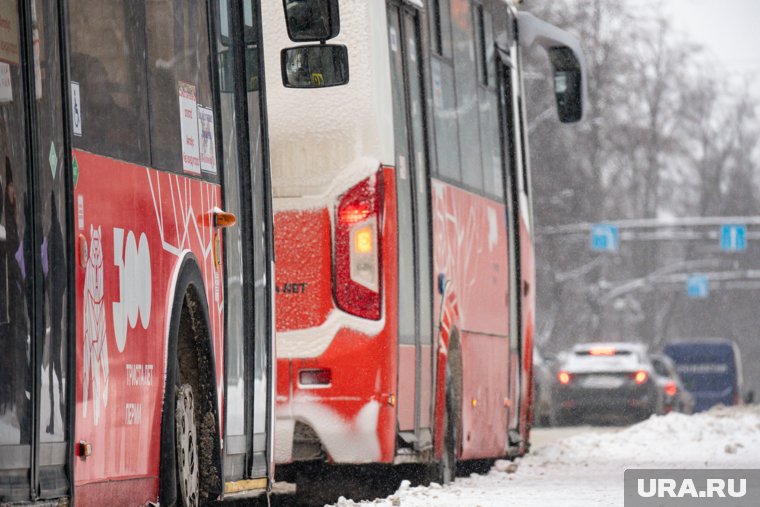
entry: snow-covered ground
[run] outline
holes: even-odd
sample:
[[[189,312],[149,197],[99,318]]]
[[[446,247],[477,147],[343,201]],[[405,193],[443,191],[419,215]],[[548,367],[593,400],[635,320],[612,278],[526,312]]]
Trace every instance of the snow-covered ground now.
[[[693,415],[672,414],[653,417],[639,424],[613,432],[597,432],[592,430],[583,434],[535,445],[531,453],[516,462],[498,461],[488,474],[457,479],[454,483],[444,487],[434,484],[429,487],[409,487],[405,480],[397,492],[387,498],[371,501],[355,502],[341,498],[336,507],[370,505],[381,507],[464,507],[553,506],[570,507],[623,506],[623,472],[628,468],[760,468],[760,405],[742,407],[717,407],[707,412]]]

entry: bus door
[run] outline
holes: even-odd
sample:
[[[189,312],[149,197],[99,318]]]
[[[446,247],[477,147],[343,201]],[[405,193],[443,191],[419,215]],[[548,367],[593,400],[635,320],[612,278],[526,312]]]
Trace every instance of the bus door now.
[[[64,134],[60,21],[62,12],[58,1],[6,1],[0,2],[0,167],[0,503],[59,498],[69,495],[70,487],[68,392],[71,386],[69,334],[69,265],[67,206],[68,171],[64,170],[69,151]]]
[[[519,169],[522,164],[515,113],[516,109],[515,84],[514,52],[508,47],[499,47],[497,62],[499,87],[500,118],[505,176],[508,237],[509,273],[509,355],[507,359],[508,369],[508,413],[507,417],[508,445],[515,443],[519,440],[518,427],[519,423],[521,383],[521,341],[522,323],[521,312],[522,304],[520,287],[521,283],[520,262],[520,226],[519,209],[520,191],[518,187]]]
[[[432,298],[429,198],[427,150],[425,138],[425,103],[423,83],[423,65],[420,42],[421,14],[415,9],[391,1],[388,8],[388,18],[395,138],[398,229],[398,302],[399,331],[398,416],[398,428],[404,441],[419,451],[432,446],[431,422],[433,395]]]
[[[525,101],[522,68],[520,64],[512,74],[514,108],[515,140],[518,162],[514,166],[512,174],[516,195],[514,202],[516,209],[515,213],[517,217],[514,232],[518,238],[517,276],[515,288],[519,303],[518,311],[519,327],[518,346],[517,351],[519,359],[514,363],[518,369],[519,381],[519,404],[514,407],[519,420],[516,433],[510,433],[510,442],[523,445],[527,442],[530,425],[529,419],[532,405],[532,359],[533,353],[532,328],[534,320],[535,296],[535,268],[533,234],[533,216],[531,198],[530,160],[525,108]],[[518,44],[516,61],[521,62],[520,49]]]
[[[224,470],[227,492],[266,487],[271,473],[271,429],[269,425],[273,360],[271,346],[272,321],[271,304],[271,232],[268,203],[269,194],[265,171],[265,141],[261,66],[259,1],[229,2],[225,0],[214,0],[216,24],[216,58],[220,93],[216,97],[221,113],[216,126],[221,129],[223,172],[223,195],[225,211],[233,213],[237,219],[236,226],[225,229],[224,241],[226,294],[225,353],[225,407]]]

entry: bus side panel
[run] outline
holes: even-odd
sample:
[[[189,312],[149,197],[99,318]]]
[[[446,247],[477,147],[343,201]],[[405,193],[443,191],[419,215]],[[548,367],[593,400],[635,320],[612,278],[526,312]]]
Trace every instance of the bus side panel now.
[[[218,395],[221,403],[223,302],[221,268],[214,269],[214,231],[206,217],[221,204],[220,188],[216,185],[76,150],[73,154],[80,173],[75,183],[74,210],[77,238],[76,281],[77,362],[76,373],[76,442],[84,441],[92,445],[92,455],[76,457],[74,470],[77,487],[103,481],[150,478],[150,488],[141,480],[139,490],[133,489],[130,501],[143,502],[157,498],[162,408],[168,324],[175,270],[183,253],[191,251],[201,265],[209,307],[216,364]],[[117,503],[123,488],[119,486],[112,489],[87,489],[98,505]]]
[[[105,505],[122,506],[144,506],[150,501],[155,501],[157,493],[155,478],[147,478],[116,481],[99,482],[77,485],[76,492],[76,506],[101,506]]]
[[[522,291],[522,319],[521,365],[522,382],[520,384],[521,391],[520,398],[520,419],[521,453],[528,451],[525,445],[529,440],[530,420],[533,403],[532,361],[533,347],[533,334],[535,322],[535,263],[533,239],[525,221],[521,215],[520,222],[520,240],[521,256],[520,261],[523,284]]]
[[[440,181],[432,179],[434,274],[443,273],[450,285],[446,292],[453,291],[459,310],[459,328],[469,331],[492,335],[507,336],[508,332],[509,299],[508,290],[509,281],[506,212],[504,205]],[[435,303],[436,312],[440,311],[440,295],[436,290]],[[436,324],[440,319],[440,315],[436,313]]]
[[[492,458],[503,455],[506,444],[507,413],[505,403],[507,396],[507,359],[509,352],[509,344],[507,338],[490,336],[475,333],[463,332],[462,337],[463,380],[462,435],[462,459]],[[496,357],[504,360],[495,361]]]
[[[325,322],[333,306],[332,297],[332,280],[331,221],[329,211],[324,208],[317,210],[278,211],[275,215],[275,253],[277,261],[276,286],[276,329],[286,331],[315,327]]]
[[[504,205],[440,181],[432,180],[434,276],[443,274],[446,284],[444,303],[439,290],[434,291],[435,322],[440,336],[436,397],[436,435],[441,434],[445,390],[444,381],[445,362],[448,358],[449,334],[458,330],[461,342],[463,388],[462,397],[462,458],[502,456],[505,445],[507,378],[509,355],[508,331],[509,327],[509,274],[506,211]],[[441,456],[441,438],[436,438],[436,455]],[[495,431],[489,428],[502,424]]]
[[[351,316],[336,307],[332,295],[332,242],[330,214],[333,207],[314,211],[279,211],[275,219],[276,227],[277,284],[280,290],[277,301],[278,321],[277,349],[278,359],[276,445],[275,454],[277,463],[292,462],[293,431],[296,420],[312,428],[326,449],[330,459],[338,463],[392,462],[395,452],[396,408],[391,395],[396,396],[397,374],[397,280],[396,200],[394,169],[383,167],[384,191],[380,244],[383,305],[381,321],[373,321]],[[330,369],[332,382],[324,386],[300,386],[299,372],[305,369]],[[314,250],[307,249],[303,243],[285,235],[284,231],[298,231],[315,236]],[[283,294],[284,283],[307,283],[305,293]],[[318,318],[303,309],[315,309]],[[312,291],[309,283],[316,283]]]
[[[394,391],[396,382],[396,359],[389,344],[393,341],[390,333],[384,332],[376,336],[369,336],[346,328],[339,330],[330,348],[318,358],[292,360],[293,378],[293,397],[289,407],[293,418],[309,424],[317,434],[325,447],[331,460],[341,463],[391,462],[395,451],[395,409],[388,402],[389,395]],[[298,373],[301,369],[328,368],[332,373],[332,382],[328,387],[320,388],[301,387],[298,382]]]

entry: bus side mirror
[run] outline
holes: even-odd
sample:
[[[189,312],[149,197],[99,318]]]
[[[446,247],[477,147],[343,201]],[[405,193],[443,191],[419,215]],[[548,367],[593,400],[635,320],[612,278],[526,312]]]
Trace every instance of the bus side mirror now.
[[[583,52],[578,39],[555,26],[545,22],[526,12],[518,12],[519,43],[523,48],[528,48],[536,44],[542,47],[548,54],[554,73],[554,88],[560,121],[564,123],[578,122],[582,117],[583,113],[586,84],[583,77],[585,65]]]
[[[579,121],[582,117],[583,112],[582,75],[580,66],[572,51],[566,47],[557,47],[549,49],[549,55],[554,71],[554,90],[560,122],[571,123]]]
[[[323,88],[347,84],[349,80],[348,53],[346,46],[339,45],[317,44],[283,49],[281,53],[281,64],[283,85],[288,88]]]
[[[338,5],[338,0],[284,0],[284,7],[288,34],[290,39],[295,42],[322,42],[336,37],[340,30],[340,23]]]
[[[753,390],[749,390],[745,395],[745,399],[744,400],[745,404],[750,404],[754,403],[755,394]]]

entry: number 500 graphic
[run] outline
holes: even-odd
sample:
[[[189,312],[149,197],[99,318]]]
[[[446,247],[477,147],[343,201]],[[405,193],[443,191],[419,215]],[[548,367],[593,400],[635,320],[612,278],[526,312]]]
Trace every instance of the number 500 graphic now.
[[[129,231],[124,242],[125,230],[114,227],[114,262],[119,271],[120,295],[120,301],[113,303],[113,319],[116,342],[119,352],[123,352],[126,342],[128,323],[130,328],[136,328],[138,315],[143,329],[147,329],[150,321],[152,288],[151,283],[151,263],[149,247],[145,233],[141,233],[138,245],[133,232]]]

